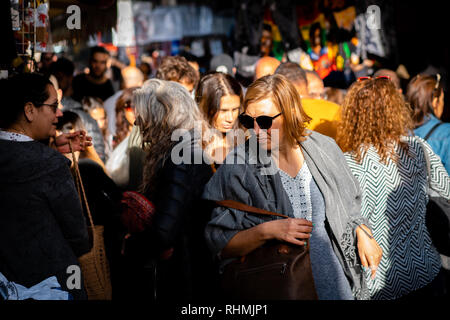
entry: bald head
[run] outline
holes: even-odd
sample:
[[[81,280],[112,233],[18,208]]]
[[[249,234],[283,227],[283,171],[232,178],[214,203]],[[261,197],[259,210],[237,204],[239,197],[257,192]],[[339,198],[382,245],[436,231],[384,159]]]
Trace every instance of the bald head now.
[[[259,59],[256,65],[255,74],[255,80],[267,75],[271,75],[275,73],[275,71],[280,64],[280,61],[272,57],[264,57],[260,59]]]
[[[315,71],[306,71],[306,76],[308,84],[308,92],[309,98],[315,99],[319,99],[323,96],[324,90],[324,84],[322,80],[319,76]]]
[[[141,70],[136,67],[129,66],[124,68],[121,71],[123,79],[124,87],[125,88],[138,87],[142,86],[144,80],[144,76]]]
[[[401,92],[402,91],[399,77],[398,76],[393,70],[385,69],[379,69],[374,75],[374,77],[385,76],[391,77],[390,78],[391,80],[399,91]]]

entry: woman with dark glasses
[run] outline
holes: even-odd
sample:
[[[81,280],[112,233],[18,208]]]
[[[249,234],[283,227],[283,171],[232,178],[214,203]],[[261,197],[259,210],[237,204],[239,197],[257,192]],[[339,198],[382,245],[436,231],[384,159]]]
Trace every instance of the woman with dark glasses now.
[[[334,140],[315,132],[305,131],[305,122],[309,119],[302,109],[299,96],[294,86],[282,75],[265,76],[256,81],[248,88],[243,105],[244,112],[238,117],[242,125],[251,131],[252,136],[246,143],[234,149],[227,157],[238,160],[221,166],[205,188],[204,198],[215,201],[233,200],[262,209],[287,215],[290,219],[281,219],[256,215],[221,206],[215,208],[205,233],[210,250],[220,260],[222,269],[232,260],[246,255],[271,239],[275,239],[302,246],[310,242],[311,265],[318,299],[367,299],[368,295],[363,277],[360,263],[373,268],[373,276],[381,257],[381,250],[373,239],[366,220],[360,216],[360,190],[347,165],[344,157]],[[270,163],[277,169],[272,172],[265,170],[265,162],[256,155],[252,143],[256,141],[258,151],[265,150],[270,154]]]
[[[361,215],[369,220],[375,239],[381,246],[384,252],[376,278],[371,280],[366,273],[368,287],[372,299],[429,298],[434,295],[432,286],[440,281],[438,277],[441,264],[439,255],[432,243],[425,222],[427,200],[427,169],[425,153],[429,156],[432,174],[431,184],[442,197],[450,200],[450,180],[438,157],[432,151],[429,145],[418,137],[408,136],[413,126],[410,114],[410,110],[406,104],[403,97],[392,82],[386,79],[369,79],[355,83],[350,87],[343,105],[342,122],[338,130],[337,141],[344,152],[351,170],[359,182],[362,190],[362,202]]]
[[[414,125],[414,134],[426,140],[430,145],[435,153],[439,155],[443,164],[448,172],[450,172],[450,124],[439,121],[444,111],[444,91],[441,82],[441,78],[439,74],[435,76],[418,75],[412,79],[408,85],[407,90],[406,97],[412,108]]]

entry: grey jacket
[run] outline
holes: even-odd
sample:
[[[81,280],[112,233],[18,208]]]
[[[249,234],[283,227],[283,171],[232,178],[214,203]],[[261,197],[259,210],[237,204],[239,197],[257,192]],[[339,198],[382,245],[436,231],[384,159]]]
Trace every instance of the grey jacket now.
[[[353,176],[347,164],[343,154],[333,139],[312,131],[308,137],[301,145],[307,163],[312,175],[324,197],[326,209],[326,227],[335,253],[344,270],[356,299],[370,299],[357,251],[355,230],[358,225],[364,224],[370,227],[368,221],[360,215],[361,193],[358,182]],[[260,208],[294,217],[293,210],[288,197],[282,185],[279,173],[275,170],[276,174],[267,174],[266,158],[257,156],[256,149],[251,147],[253,137],[244,144],[236,148],[227,156],[225,164],[221,166],[205,187],[203,198],[211,201],[228,200],[235,200]],[[205,230],[205,234],[208,245],[213,254],[220,259],[220,253],[234,235],[241,231],[278,217],[260,216],[222,207],[216,207],[212,213],[212,217]],[[222,268],[233,259],[220,261]]]

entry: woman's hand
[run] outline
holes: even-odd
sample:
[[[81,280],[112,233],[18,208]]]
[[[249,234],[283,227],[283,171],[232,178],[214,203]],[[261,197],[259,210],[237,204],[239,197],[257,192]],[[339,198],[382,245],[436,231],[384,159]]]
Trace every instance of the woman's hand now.
[[[371,271],[371,278],[374,279],[377,269],[382,257],[382,250],[381,248],[373,237],[371,231],[364,225],[359,225],[356,230],[358,251],[361,262],[364,267],[370,267]],[[364,227],[364,230],[360,229]],[[363,232],[366,231],[367,233]]]
[[[85,147],[92,146],[92,137],[86,135],[86,131],[81,130],[70,133],[64,133],[60,135],[55,138],[55,144],[56,148],[61,154],[70,153],[69,140],[71,141],[72,147],[74,152],[79,151],[85,151]]]
[[[312,227],[312,222],[304,219],[290,218],[286,218],[288,219],[283,219],[266,222],[260,225],[265,239],[267,240],[271,239],[275,239],[287,242],[298,245],[305,245],[307,240],[311,237]],[[298,240],[300,239],[304,241]]]

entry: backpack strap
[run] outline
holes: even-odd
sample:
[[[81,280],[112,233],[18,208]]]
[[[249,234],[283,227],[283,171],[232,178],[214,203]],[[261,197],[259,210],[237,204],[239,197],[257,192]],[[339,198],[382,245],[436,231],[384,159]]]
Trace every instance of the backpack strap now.
[[[439,126],[443,124],[443,122],[438,122],[440,123],[435,124],[424,138],[424,140],[428,140],[428,139],[431,135]]]

